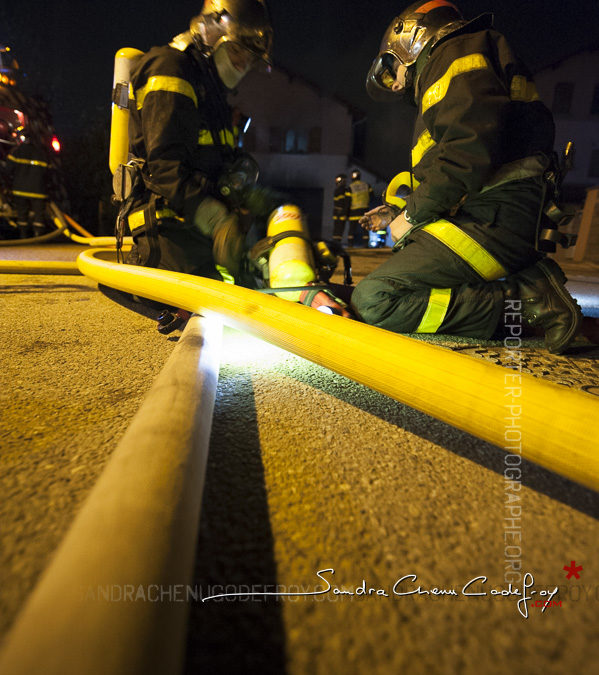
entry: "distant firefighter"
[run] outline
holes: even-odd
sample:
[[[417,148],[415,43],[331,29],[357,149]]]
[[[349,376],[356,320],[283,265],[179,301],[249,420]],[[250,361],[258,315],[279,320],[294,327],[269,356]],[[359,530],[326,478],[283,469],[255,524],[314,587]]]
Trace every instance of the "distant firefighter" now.
[[[33,213],[33,235],[38,236],[43,235],[45,230],[44,219],[44,210],[47,197],[46,186],[47,171],[49,164],[47,154],[43,146],[39,142],[23,133],[21,143],[12,149],[7,158],[12,170],[12,193],[17,214],[17,222],[20,238],[28,238],[31,233],[30,214]]]
[[[362,230],[359,221],[368,209],[373,196],[373,191],[371,186],[361,179],[361,174],[359,170],[353,170],[351,174],[351,182],[349,186],[349,195],[350,199],[349,212],[349,219],[348,246],[360,245],[362,241]]]
[[[333,239],[341,244],[346,222],[349,216],[349,208],[351,197],[347,185],[347,178],[346,174],[342,173],[336,176],[335,181],[334,197],[333,216]]]

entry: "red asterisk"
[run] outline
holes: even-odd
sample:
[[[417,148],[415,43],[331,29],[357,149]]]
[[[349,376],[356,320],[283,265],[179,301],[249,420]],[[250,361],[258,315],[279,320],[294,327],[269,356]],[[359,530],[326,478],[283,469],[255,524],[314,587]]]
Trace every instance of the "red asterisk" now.
[[[584,568],[581,566],[576,566],[575,561],[571,561],[570,567],[564,565],[563,569],[568,572],[566,578],[569,580],[574,575],[576,579],[580,578],[579,572]]]

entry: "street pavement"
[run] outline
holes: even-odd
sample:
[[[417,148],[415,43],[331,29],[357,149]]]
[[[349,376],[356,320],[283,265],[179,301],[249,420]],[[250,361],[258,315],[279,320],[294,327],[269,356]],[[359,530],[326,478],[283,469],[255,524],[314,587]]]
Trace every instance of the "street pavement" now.
[[[197,547],[185,673],[239,673],[595,673],[599,655],[598,494],[523,460],[520,480],[505,481],[505,452],[343,377],[234,330],[226,328]],[[2,536],[0,594],[3,632],[8,629],[175,343],[156,332],[152,322],[112,302],[84,277],[1,275],[3,346],[0,479]],[[593,350],[583,345],[584,370],[575,357],[552,357],[540,372],[573,372],[571,386],[599,377]],[[357,278],[379,263],[384,252],[362,251],[353,258]],[[65,259],[79,248],[56,246],[50,259]],[[517,605],[527,572],[529,601]],[[557,588],[550,607],[532,606],[549,596]],[[493,359],[493,344],[476,355]],[[593,279],[593,270],[578,275]]]

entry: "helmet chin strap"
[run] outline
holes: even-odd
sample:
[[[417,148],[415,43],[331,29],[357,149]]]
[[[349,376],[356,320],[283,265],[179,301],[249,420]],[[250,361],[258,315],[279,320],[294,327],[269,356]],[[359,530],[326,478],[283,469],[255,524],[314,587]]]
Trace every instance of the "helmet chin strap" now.
[[[233,64],[230,58],[227,50],[225,44],[221,44],[216,50],[213,55],[215,66],[219,76],[224,85],[229,89],[234,89],[243,78],[249,69],[249,66],[242,71],[238,70]]]

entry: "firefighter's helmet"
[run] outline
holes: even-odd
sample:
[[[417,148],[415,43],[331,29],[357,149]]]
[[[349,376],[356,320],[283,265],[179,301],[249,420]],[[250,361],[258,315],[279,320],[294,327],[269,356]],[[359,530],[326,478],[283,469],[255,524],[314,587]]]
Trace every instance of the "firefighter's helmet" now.
[[[361,172],[358,170],[356,169],[352,171],[351,176],[352,181],[359,181],[361,178]]]
[[[258,60],[271,64],[272,38],[273,31],[267,9],[264,0],[205,0],[201,13],[193,18],[190,23],[190,31],[196,44],[205,55],[213,55],[223,43],[232,43],[247,50]]]
[[[347,176],[343,173],[339,173],[335,178],[335,182],[337,186],[338,185],[346,181]]]
[[[399,65],[408,67],[413,65],[424,48],[430,43],[434,44],[445,36],[461,27],[465,23],[460,11],[453,3],[446,0],[422,0],[406,8],[400,15],[394,18],[384,34],[378,54],[371,67],[367,77],[366,88],[372,98],[380,98],[391,93]],[[411,84],[409,80],[406,90],[410,88]]]

